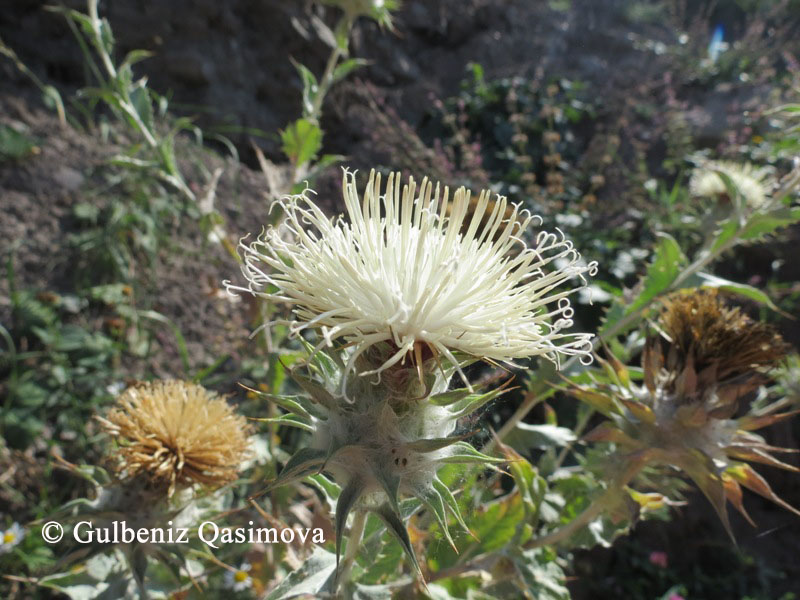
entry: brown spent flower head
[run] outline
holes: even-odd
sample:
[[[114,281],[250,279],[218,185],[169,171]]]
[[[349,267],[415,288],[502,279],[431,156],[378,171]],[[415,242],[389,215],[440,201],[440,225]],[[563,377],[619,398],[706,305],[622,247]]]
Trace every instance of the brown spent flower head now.
[[[716,365],[716,376],[718,380],[724,380],[753,371],[757,373],[774,368],[788,352],[788,347],[777,332],[769,325],[752,320],[738,309],[725,306],[716,289],[674,295],[663,301],[665,307],[659,318],[659,324],[674,346],[682,353],[684,360],[693,360],[696,371]]]
[[[753,431],[796,416],[800,411],[779,412],[787,405],[780,400],[764,407],[751,407],[738,418],[740,400],[766,381],[766,373],[783,360],[788,346],[771,327],[750,319],[735,308],[727,307],[716,290],[697,290],[690,293],[679,293],[668,299],[658,321],[662,335],[648,339],[642,356],[643,386],[634,381],[627,367],[611,354],[606,361],[598,358],[609,382],[592,387],[572,386],[573,394],[606,416],[607,420],[583,437],[588,442],[613,442],[618,449],[612,460],[616,468],[622,463],[633,477],[647,466],[677,468],[690,477],[713,505],[727,531],[731,532],[726,507],[728,501],[752,523],[742,503],[742,487],[748,488],[796,514],[800,512],[777,496],[766,481],[749,463],[760,463],[795,472],[800,469],[775,457],[777,453],[789,453],[797,450],[772,446]]]
[[[157,381],[142,383],[129,388],[118,397],[117,404],[105,418],[98,418],[106,431],[119,442],[119,460],[115,466],[117,474],[122,480],[145,476],[154,487],[165,488],[170,498],[178,488],[186,488],[196,484],[217,488],[236,479],[239,468],[248,455],[248,428],[244,417],[237,415],[224,399],[198,385],[182,381]]]

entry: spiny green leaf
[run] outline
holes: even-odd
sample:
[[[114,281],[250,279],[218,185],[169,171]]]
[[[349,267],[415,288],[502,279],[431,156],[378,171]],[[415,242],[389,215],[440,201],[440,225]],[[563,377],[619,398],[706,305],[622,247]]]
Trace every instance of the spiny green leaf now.
[[[453,444],[453,451],[451,455],[439,459],[439,462],[446,463],[466,464],[469,463],[480,463],[488,465],[506,462],[501,458],[494,458],[480,452],[467,442],[460,441]]]
[[[453,413],[453,418],[457,419],[470,414],[483,406],[497,397],[515,388],[508,387],[510,379],[501,386],[484,394],[471,394],[467,397],[457,401],[452,404],[451,409]]]
[[[433,404],[439,406],[448,406],[471,395],[471,392],[465,388],[463,388],[454,390],[432,395],[429,397],[428,401]]]
[[[781,228],[791,225],[800,221],[800,207],[783,207],[765,214],[757,214],[750,218],[740,233],[742,240],[749,240],[758,238],[772,233]]]
[[[310,448],[302,448],[293,455],[286,464],[277,478],[268,484],[267,488],[270,489],[283,485],[302,477],[309,475],[318,470],[323,466],[330,451]]]
[[[721,277],[704,273],[698,273],[696,277],[689,278],[686,282],[686,287],[703,287],[716,288],[748,298],[764,305],[777,312],[781,312],[779,308],[765,292],[753,286],[741,283],[730,281]]]
[[[359,477],[353,477],[348,483],[342,491],[337,502],[335,516],[335,531],[336,563],[338,571],[339,562],[341,551],[341,543],[348,516],[352,508],[361,496],[364,490],[364,485],[362,481]],[[358,540],[351,540],[351,543],[358,543]]]
[[[285,426],[298,428],[310,432],[314,432],[315,428],[310,424],[301,420],[302,416],[299,416],[293,413],[287,413],[278,417],[268,418],[250,418],[253,420]]]
[[[398,500],[398,492],[400,480],[399,478],[383,469],[379,469],[374,473],[386,494],[389,500],[389,503],[396,513],[400,514],[400,510]]]
[[[407,448],[417,452],[424,453],[435,451],[454,444],[457,442],[461,441],[473,434],[470,433],[462,436],[458,436],[439,438],[422,439],[411,442],[406,445]]]
[[[434,488],[438,491],[441,496],[456,520],[463,529],[473,535],[466,524],[461,514],[459,505],[453,494],[450,490],[438,477],[434,477],[433,482],[432,481]]]
[[[320,418],[321,414],[318,409],[313,409],[313,404],[306,397],[294,395],[279,395],[261,391],[239,384],[243,388],[260,398],[274,403],[290,413],[294,413],[299,416],[310,420],[315,411],[314,417]],[[306,406],[309,407],[307,411]]]
[[[336,401],[332,394],[318,383],[308,377],[296,372],[296,370],[291,370],[290,375],[295,382],[310,396],[312,400],[322,405],[329,410],[335,410],[336,406]]]
[[[442,497],[435,488],[428,488],[416,491],[416,495],[432,512],[443,534],[454,551],[458,551],[449,531],[447,523],[447,516],[444,502]]]
[[[396,537],[415,569],[420,579],[423,579],[422,572],[416,556],[406,528],[399,515],[399,512],[394,510],[389,504],[384,504],[373,512],[382,520],[391,534]]]

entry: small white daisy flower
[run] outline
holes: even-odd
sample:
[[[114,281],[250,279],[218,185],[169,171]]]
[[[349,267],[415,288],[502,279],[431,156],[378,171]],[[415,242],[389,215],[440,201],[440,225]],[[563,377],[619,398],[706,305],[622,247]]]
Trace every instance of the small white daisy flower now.
[[[16,522],[11,525],[11,527],[4,532],[0,533],[0,554],[9,552],[22,541],[25,536],[25,529]]]
[[[239,243],[244,253],[242,270],[250,285],[246,289],[224,282],[229,291],[245,291],[275,301],[293,303],[295,319],[291,324],[293,334],[310,327],[318,330],[324,339],[319,347],[341,338],[354,347],[346,370],[351,371],[357,357],[374,344],[387,341],[397,349],[376,372],[384,370],[425,344],[435,356],[443,356],[458,368],[453,352],[504,362],[541,355],[558,364],[562,355],[590,356],[591,334],[565,332],[573,323],[569,296],[576,289],[560,287],[572,278],[596,272],[596,263],[586,264],[560,230],[556,234],[540,231],[529,248],[521,239],[531,224],[541,225],[541,219],[515,207],[507,218],[507,198],[498,195],[493,203],[487,190],[475,202],[463,186],[451,198],[448,190],[424,178],[418,187],[413,178],[401,186],[400,174],[390,174],[382,191],[381,177],[373,169],[362,198],[359,194],[353,172],[345,171],[343,192],[348,218],[329,219],[305,193],[278,201],[287,216],[280,227],[269,227],[253,244]]]
[[[728,190],[720,173],[728,177],[751,209],[757,209],[763,206],[767,201],[774,183],[767,169],[755,167],[748,163],[742,164],[726,161],[709,161],[693,171],[689,184],[689,188],[691,196],[713,198],[728,195]]]
[[[249,572],[252,568],[249,563],[243,563],[237,570],[230,570],[225,573],[224,579],[225,587],[234,591],[242,591],[250,588],[253,584],[252,578],[250,577]]]

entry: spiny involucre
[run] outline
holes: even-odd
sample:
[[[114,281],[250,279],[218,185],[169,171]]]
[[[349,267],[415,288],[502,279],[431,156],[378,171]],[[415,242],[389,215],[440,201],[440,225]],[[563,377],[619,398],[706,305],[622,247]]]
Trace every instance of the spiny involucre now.
[[[564,235],[539,232],[531,248],[522,239],[536,217],[508,206],[506,199],[483,192],[475,203],[463,187],[451,197],[448,190],[424,178],[418,187],[412,178],[402,185],[399,174],[390,174],[383,189],[380,176],[373,171],[361,198],[352,173],[345,171],[343,191],[348,218],[329,219],[306,193],[279,201],[286,217],[280,226],[267,229],[255,243],[243,245],[243,268],[249,287],[227,287],[293,305],[292,333],[315,329],[322,339],[316,347],[308,344],[307,373],[295,368],[291,375],[308,396],[266,395],[288,412],[274,421],[313,432],[311,445],[294,454],[272,485],[279,485],[325,471],[341,485],[335,516],[337,558],[349,513],[375,512],[398,539],[419,570],[399,503],[402,497],[417,498],[437,520],[445,537],[452,543],[447,526],[448,512],[464,527],[455,496],[436,475],[444,463],[488,463],[500,462],[479,452],[455,433],[458,421],[504,392],[504,387],[477,394],[468,383],[462,367],[479,358],[505,362],[542,355],[558,364],[562,355],[587,357],[591,349],[590,335],[564,331],[573,324],[568,295],[576,290],[560,286],[595,269],[595,264],[585,264]],[[459,373],[467,388],[449,390],[454,373]]]
[[[780,499],[747,461],[765,464],[797,472],[798,468],[776,458],[773,454],[792,450],[771,446],[753,431],[796,415],[798,411],[779,412],[786,404],[778,401],[756,410],[741,411],[740,407],[757,388],[768,380],[767,373],[781,363],[788,348],[778,333],[768,325],[750,319],[737,308],[728,307],[716,290],[697,290],[690,293],[680,292],[665,300],[658,322],[660,334],[647,340],[642,357],[643,382],[638,386],[632,379],[628,369],[612,356],[608,362],[602,361],[612,384],[573,388],[575,395],[609,418],[586,436],[585,441],[613,442],[619,449],[613,460],[615,465],[636,461],[642,468],[646,465],[676,467],[688,475],[712,503],[727,531],[731,532],[726,507],[728,501],[750,521],[743,505],[741,485],[800,515],[799,511]]]

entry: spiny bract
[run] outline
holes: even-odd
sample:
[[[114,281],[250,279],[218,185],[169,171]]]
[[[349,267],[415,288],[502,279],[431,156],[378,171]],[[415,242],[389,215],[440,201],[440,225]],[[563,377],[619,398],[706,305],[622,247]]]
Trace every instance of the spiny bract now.
[[[637,461],[640,466],[657,465],[677,467],[689,476],[712,503],[727,530],[731,532],[725,502],[730,502],[750,521],[742,503],[742,485],[789,510],[800,513],[777,496],[763,478],[746,461],[762,463],[796,472],[800,470],[774,457],[773,453],[793,450],[770,446],[753,431],[795,415],[798,411],[779,413],[784,403],[778,402],[736,418],[741,402],[767,380],[766,373],[778,365],[785,355],[786,345],[771,327],[751,320],[736,308],[727,308],[715,290],[702,290],[689,293],[679,293],[668,299],[658,321],[662,335],[648,339],[642,358],[644,385],[635,385],[627,368],[614,357],[602,362],[612,384],[593,388],[576,386],[572,391],[579,398],[609,418],[585,437],[587,441],[613,442],[619,447],[619,460]]]

